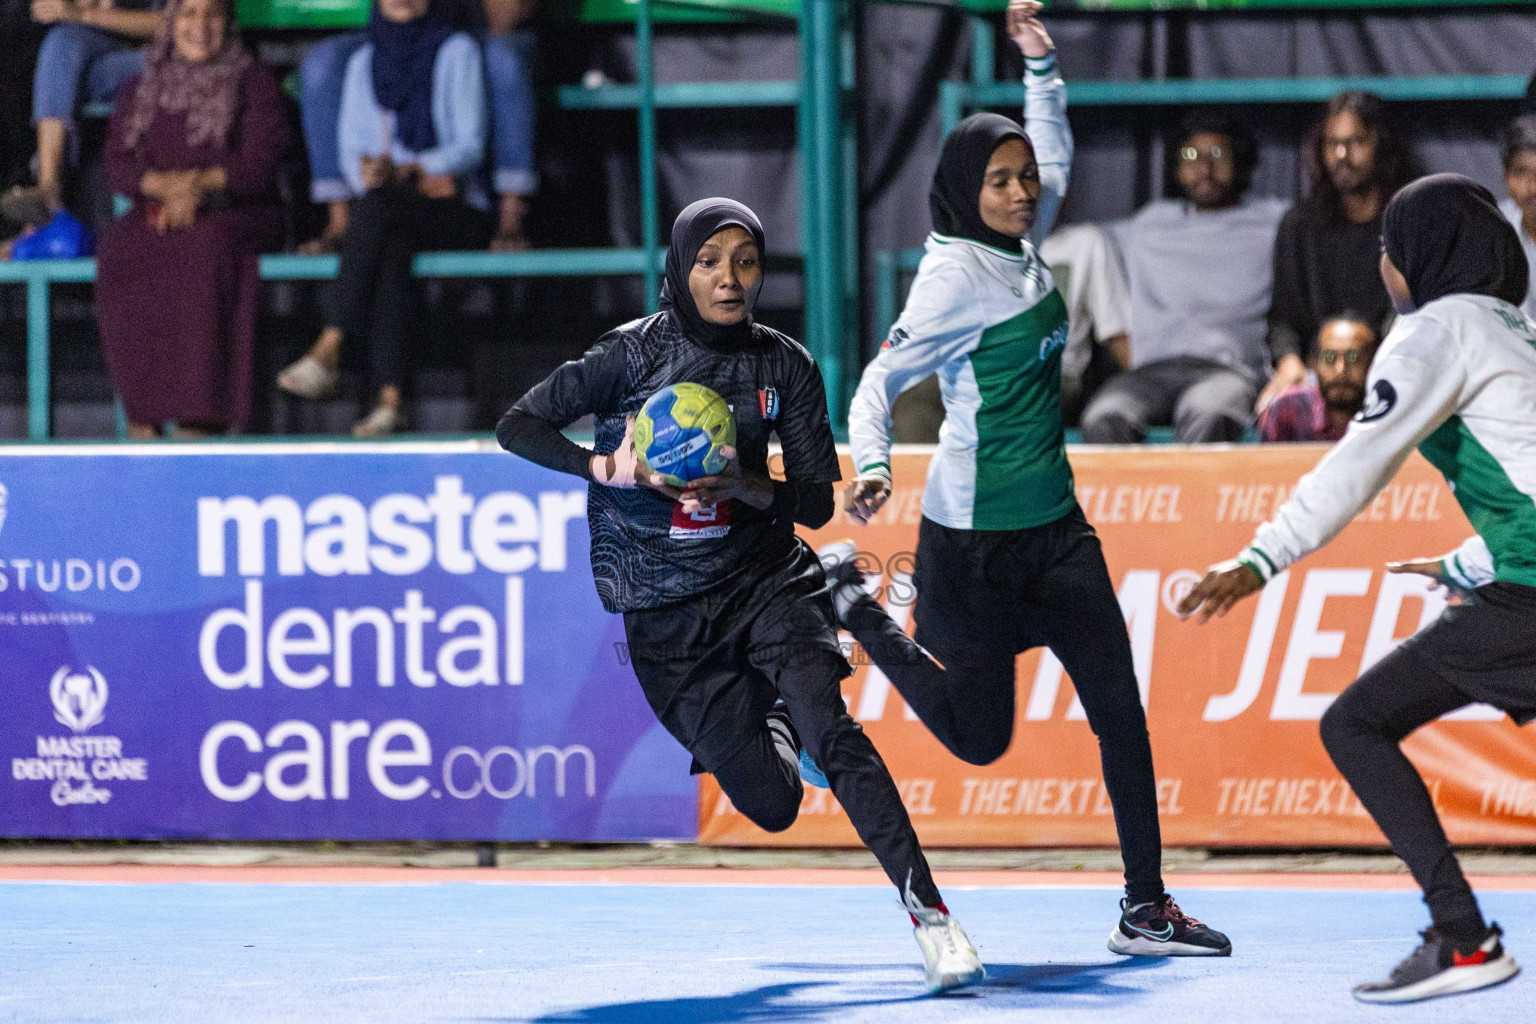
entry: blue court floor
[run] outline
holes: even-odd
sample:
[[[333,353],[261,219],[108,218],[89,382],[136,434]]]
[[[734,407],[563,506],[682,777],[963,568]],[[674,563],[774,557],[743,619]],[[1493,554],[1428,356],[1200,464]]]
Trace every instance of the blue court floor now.
[[[1115,891],[1105,888],[950,889],[945,896],[979,948],[991,979],[976,990],[933,1000],[922,996],[919,953],[893,892],[882,888],[655,885],[508,884],[322,885],[4,883],[0,885],[0,1021],[39,1024],[229,1022],[539,1022],[545,1024],[757,1024],[761,1022],[1069,1022],[1085,1024],[1146,1020],[1189,1022],[1529,1022],[1536,1019],[1536,975],[1482,993],[1399,1008],[1362,1006],[1348,995],[1352,983],[1380,975],[1410,949],[1425,915],[1415,893],[1327,890],[1190,890],[1178,894],[1187,910],[1230,933],[1236,953],[1222,960],[1125,959],[1108,954],[1103,943],[1116,917]],[[1487,893],[1483,906],[1504,928],[1513,955],[1536,965],[1536,893]]]

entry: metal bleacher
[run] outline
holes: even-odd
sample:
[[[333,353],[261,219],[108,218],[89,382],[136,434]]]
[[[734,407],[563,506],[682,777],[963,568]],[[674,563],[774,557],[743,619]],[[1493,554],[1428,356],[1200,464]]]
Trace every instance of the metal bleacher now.
[[[853,82],[847,3],[837,0],[577,0],[582,21],[635,23],[637,83],[558,86],[553,99],[562,110],[635,110],[640,147],[641,248],[580,249],[506,253],[447,252],[418,255],[413,272],[425,278],[643,275],[648,299],[653,303],[662,260],[658,234],[655,170],[656,110],[796,107],[801,169],[803,257],[778,263],[778,269],[803,269],[806,280],[806,344],[822,364],[835,426],[840,426],[849,392],[859,370],[857,299],[860,278],[852,128],[844,99]],[[1368,89],[1394,101],[1505,100],[1523,97],[1527,83],[1521,76],[1445,76],[1068,82],[1069,102],[1075,106],[1174,106],[1204,103],[1263,104],[1320,102],[1345,89]],[[734,21],[743,14],[796,20],[802,45],[802,78],[782,81],[654,83],[653,18],[668,21]],[[0,284],[21,285],[26,293],[28,438],[40,442],[50,437],[50,285],[94,281],[93,259],[0,263]],[[971,31],[971,72],[968,80],[941,82],[939,100],[945,133],[970,109],[1019,106],[1023,99],[1022,82],[996,80],[996,26],[1007,0],[965,0],[962,7]],[[902,275],[914,271],[922,250],[875,253],[874,327],[881,337],[897,317]],[[336,257],[263,256],[260,274],[268,281],[322,280],[336,275]]]

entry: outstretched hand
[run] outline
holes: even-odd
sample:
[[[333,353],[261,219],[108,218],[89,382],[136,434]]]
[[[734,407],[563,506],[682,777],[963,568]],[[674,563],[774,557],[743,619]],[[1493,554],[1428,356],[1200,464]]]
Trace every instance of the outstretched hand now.
[[[1455,581],[1445,570],[1443,560],[1437,559],[1411,560],[1387,563],[1387,572],[1395,574],[1412,574],[1425,576],[1433,581],[1436,589],[1444,589],[1451,595],[1458,598],[1464,597],[1468,591]]]
[[[1006,13],[1005,27],[1008,34],[1026,58],[1039,58],[1047,56],[1054,48],[1054,44],[1048,32],[1038,17],[1045,5],[1037,0],[1010,0]]]
[[[1178,604],[1179,617],[1187,617],[1199,612],[1199,623],[1204,623],[1214,616],[1223,616],[1242,599],[1262,589],[1265,582],[1256,571],[1246,564],[1234,560],[1213,566]]]

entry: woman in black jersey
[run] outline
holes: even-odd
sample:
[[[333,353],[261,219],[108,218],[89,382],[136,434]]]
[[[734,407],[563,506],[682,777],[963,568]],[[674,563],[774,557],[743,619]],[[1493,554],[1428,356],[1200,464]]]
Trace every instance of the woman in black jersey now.
[[[697,201],[680,214],[672,231],[660,312],[609,331],[580,359],[566,363],[522,397],[500,421],[496,435],[504,448],[540,465],[588,479],[593,576],[606,610],[623,614],[631,664],[656,716],[693,755],[695,771],[711,771],[737,809],[767,831],[783,831],[795,821],[801,800],[800,745],[821,769],[850,821],[900,891],[913,920],[931,992],[971,983],[985,976],[973,946],[942,902],[894,782],[872,743],[846,711],[839,684],[851,672],[838,644],[835,614],[821,562],[794,533],[795,522],[818,528],[830,519],[840,472],[819,369],[803,346],[751,318],[762,280],[763,231],[754,213],[733,200],[714,198]],[[650,474],[633,447],[633,417],[652,393],[685,381],[719,393],[735,414],[737,442],[726,470],[678,492]],[[563,437],[560,429],[589,413],[595,420],[595,454]],[[785,481],[770,480],[766,463],[770,433],[781,442]]]

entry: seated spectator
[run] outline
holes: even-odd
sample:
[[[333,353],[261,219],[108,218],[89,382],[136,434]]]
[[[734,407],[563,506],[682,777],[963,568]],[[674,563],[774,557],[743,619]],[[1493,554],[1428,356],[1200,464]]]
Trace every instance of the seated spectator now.
[[[1328,320],[1319,332],[1312,370],[1315,377],[1282,392],[1259,414],[1257,426],[1261,440],[1267,442],[1335,442],[1342,438],[1350,422],[1363,405],[1368,371],[1380,337],[1370,318],[1347,312]]]
[[[1070,316],[1068,339],[1062,355],[1062,414],[1065,425],[1075,426],[1086,399],[1105,377],[1104,367],[1123,364],[1127,341],[1126,324],[1129,311],[1128,288],[1120,262],[1102,228],[1095,225],[1079,224],[1059,229],[1047,237],[1039,249],[1066,301]],[[931,376],[903,392],[892,407],[892,432],[898,443],[936,443],[945,415],[937,376]]]
[[[1261,412],[1278,393],[1306,382],[1313,339],[1326,319],[1347,309],[1363,317],[1377,335],[1383,335],[1394,315],[1380,273],[1382,213],[1389,198],[1414,176],[1408,146],[1388,121],[1384,102],[1375,95],[1351,90],[1333,98],[1308,144],[1310,195],[1290,210],[1280,222],[1274,253],[1274,285],[1269,317],[1269,347],[1277,369],[1256,404]]]
[[[37,150],[36,187],[17,187],[0,199],[0,207],[9,220],[33,226],[44,224],[65,206],[65,165],[77,147],[76,115],[83,102],[112,102],[123,84],[144,69],[145,55],[141,42],[154,37],[162,21],[163,0],[32,0],[32,20],[52,27],[44,38],[35,68],[33,102]]]
[[[1503,169],[1508,197],[1500,202],[1500,209],[1516,230],[1525,251],[1531,274],[1531,288],[1520,307],[1527,315],[1536,320],[1536,114],[1524,114],[1514,119],[1506,130],[1503,149]]]
[[[1130,286],[1131,308],[1127,371],[1109,380],[1086,407],[1082,434],[1091,443],[1139,443],[1149,426],[1173,424],[1178,442],[1237,441],[1251,418],[1254,400],[1271,367],[1265,341],[1265,316],[1269,307],[1275,231],[1285,207],[1279,200],[1245,198],[1258,157],[1257,143],[1245,125],[1221,111],[1195,111],[1187,118],[1175,149],[1176,179],[1185,199],[1152,201],[1118,231]]]
[[[291,138],[278,82],[250,53],[235,34],[232,0],[170,0],[141,77],[126,83],[112,116],[106,153],[108,176],[115,191],[132,199],[132,210],[107,228],[99,247],[96,305],[108,370],[127,411],[132,437],[150,437],[167,420],[176,421],[179,434],[191,436],[243,427],[249,418],[258,282],[258,253],[280,247],[283,223],[278,193],[278,166]]]
[[[311,350],[279,374],[278,386],[303,398],[320,398],[336,386],[343,342],[364,351],[377,405],[352,431],[359,437],[378,437],[404,428],[400,391],[408,375],[411,317],[416,291],[410,274],[413,255],[423,250],[484,248],[492,236],[488,194],[482,175],[486,137],[486,115],[481,52],[476,42],[434,11],[431,0],[378,0],[369,28],[369,40],[349,60],[341,103],[339,138],[340,163],[356,199],[340,242],[340,270],[327,306],[325,326]]]
[[[463,21],[479,24],[489,101],[494,190],[498,195],[498,224],[491,248],[501,250],[527,249],[525,220],[528,199],[538,187],[533,157],[534,101],[531,73],[535,37],[525,26],[533,12],[534,0],[462,0],[468,7]],[[312,254],[335,251],[347,227],[348,199],[355,197],[341,170],[337,142],[343,78],[352,55],[368,40],[367,32],[350,32],[322,40],[307,52],[301,65],[303,128],[311,164],[311,199],[326,205],[328,221],[320,236],[302,245],[299,251]]]
[[[1103,229],[1095,225],[1083,224],[1061,228],[1047,237],[1039,249],[1068,305],[1070,328],[1061,363],[1063,420],[1069,425],[1076,423],[1086,401],[1104,378],[1104,366],[1124,366],[1128,344],[1129,288],[1120,261]]]

